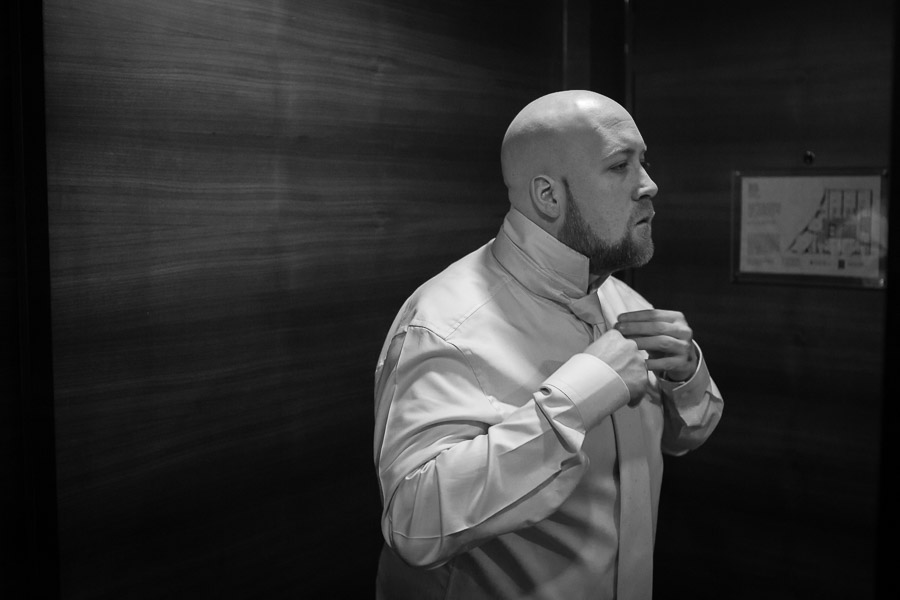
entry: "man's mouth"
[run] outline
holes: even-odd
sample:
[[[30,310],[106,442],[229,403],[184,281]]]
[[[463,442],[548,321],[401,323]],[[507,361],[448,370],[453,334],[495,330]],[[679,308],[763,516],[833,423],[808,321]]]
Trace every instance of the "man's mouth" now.
[[[646,224],[650,224],[651,221],[655,215],[655,212],[651,212],[637,221],[636,223],[637,225]]]

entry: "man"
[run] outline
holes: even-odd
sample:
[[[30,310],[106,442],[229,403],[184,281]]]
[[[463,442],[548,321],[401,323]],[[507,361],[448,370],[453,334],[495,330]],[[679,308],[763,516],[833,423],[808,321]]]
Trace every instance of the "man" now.
[[[386,340],[376,370],[375,458],[383,500],[382,530],[386,543],[379,565],[378,597],[388,599],[647,599],[651,597],[653,540],[663,466],[661,453],[681,454],[700,445],[714,430],[722,411],[722,401],[682,313],[655,309],[611,273],[645,264],[652,257],[651,220],[657,187],[646,172],[644,142],[631,116],[613,100],[585,90],[546,95],[526,106],[512,122],[502,143],[501,160],[511,208],[496,239],[454,264],[418,289],[401,309]]]

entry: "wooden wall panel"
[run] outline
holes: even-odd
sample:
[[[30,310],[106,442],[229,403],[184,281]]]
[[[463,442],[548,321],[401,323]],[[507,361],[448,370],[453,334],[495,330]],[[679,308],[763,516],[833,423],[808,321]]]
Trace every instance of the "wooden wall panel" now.
[[[22,547],[26,538],[17,517],[23,510],[22,484],[23,480],[22,465],[23,452],[22,445],[20,400],[19,322],[16,229],[14,194],[14,182],[13,129],[11,117],[13,113],[11,54],[11,32],[5,28],[0,33],[0,132],[0,195],[3,199],[0,209],[0,312],[0,426],[0,558],[0,596],[6,597],[13,593],[13,582],[17,582],[22,568]]]
[[[661,509],[657,555],[656,598],[872,598],[873,588],[885,313],[884,292],[774,285],[738,285],[730,282],[730,174],[733,169],[801,168],[804,151],[813,150],[819,167],[885,167],[889,161],[891,78],[891,4],[885,0],[836,3],[758,1],[726,3],[704,1],[671,3],[644,1],[634,3],[634,80],[636,119],[648,144],[653,176],[660,188],[654,232],[658,252],[649,266],[635,272],[635,285],[656,304],[685,311],[726,399],[725,415],[715,436],[697,454],[669,461]]]
[[[0,318],[3,330],[0,339],[0,540],[0,598],[55,598],[58,594],[54,413],[53,409],[51,328],[44,108],[42,22],[41,3],[7,2],[0,12],[0,158]]]
[[[497,153],[507,122],[526,101],[558,87],[560,79],[560,2],[420,2],[405,0],[279,2],[270,0],[44,1],[61,572],[63,598],[248,598],[305,597],[328,585],[331,597],[369,596],[380,539],[378,495],[372,465],[372,371],[384,335],[401,301],[424,279],[492,237],[506,209]]]

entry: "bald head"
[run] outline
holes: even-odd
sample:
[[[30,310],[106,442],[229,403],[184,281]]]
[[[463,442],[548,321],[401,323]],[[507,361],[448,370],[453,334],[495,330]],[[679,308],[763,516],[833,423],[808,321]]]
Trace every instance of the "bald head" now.
[[[574,90],[554,93],[541,97],[527,105],[511,122],[504,138],[501,151],[502,172],[511,204],[540,225],[550,217],[534,206],[535,177],[544,177],[557,183],[566,177],[572,163],[581,159],[589,146],[608,130],[613,130],[621,123],[633,124],[631,117],[623,107],[611,99],[591,91]]]

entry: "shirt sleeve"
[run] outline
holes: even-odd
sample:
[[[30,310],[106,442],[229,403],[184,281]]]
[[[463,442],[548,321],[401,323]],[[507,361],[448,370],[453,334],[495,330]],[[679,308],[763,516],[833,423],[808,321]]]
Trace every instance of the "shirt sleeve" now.
[[[664,453],[672,455],[682,455],[700,446],[712,434],[722,415],[724,404],[720,392],[710,376],[701,350],[695,343],[698,359],[698,366],[693,376],[684,382],[673,382],[662,379],[657,379],[665,417],[661,446]]]
[[[411,327],[391,340],[382,363],[376,369],[376,419],[375,458],[383,500],[382,529],[386,541],[406,563],[433,568],[488,539],[536,523],[553,513],[570,495],[587,467],[587,458],[581,448],[587,430],[628,400],[628,389],[612,368],[586,353],[573,356],[532,393],[525,391],[519,408],[502,415],[480,385],[463,352],[424,327]]]

